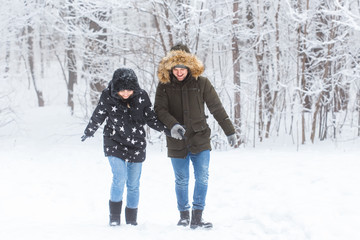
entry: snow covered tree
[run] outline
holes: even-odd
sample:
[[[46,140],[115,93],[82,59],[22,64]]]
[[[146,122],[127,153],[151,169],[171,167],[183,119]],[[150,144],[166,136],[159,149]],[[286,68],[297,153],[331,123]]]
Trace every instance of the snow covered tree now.
[[[102,89],[107,86],[115,69],[121,67],[133,68],[138,76],[140,84],[153,98],[158,81],[156,73],[159,61],[178,42],[185,43],[205,64],[204,75],[210,79],[235,125],[238,138],[238,145],[261,142],[273,137],[287,135],[299,144],[328,139],[336,139],[344,133],[360,136],[360,66],[359,53],[360,1],[335,0],[331,1],[311,0],[242,1],[236,0],[210,1],[178,0],[91,1],[78,0],[34,1],[5,1],[0,11],[0,53],[0,73],[6,88],[1,97],[15,97],[12,90],[16,84],[27,87],[29,98],[40,107],[51,100],[52,93],[47,88],[55,81],[64,79],[66,84],[66,103],[74,114],[78,110],[92,110]],[[209,123],[213,131],[212,142],[215,148],[226,147],[226,138],[210,116]]]

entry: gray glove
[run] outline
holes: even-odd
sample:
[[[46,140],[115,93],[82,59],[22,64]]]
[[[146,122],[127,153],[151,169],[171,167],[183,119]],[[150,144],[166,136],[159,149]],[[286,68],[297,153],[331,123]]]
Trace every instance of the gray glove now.
[[[184,138],[185,131],[186,131],[184,127],[183,127],[179,124],[175,124],[171,129],[171,137],[176,139],[181,140]]]
[[[81,137],[81,141],[84,142],[87,138],[92,137],[94,136],[89,136],[85,134]]]
[[[236,142],[236,138],[235,134],[233,134],[228,136],[227,137],[228,143],[229,143],[231,147],[235,146]]]
[[[81,141],[84,142],[88,137],[88,136],[84,134],[81,138]]]

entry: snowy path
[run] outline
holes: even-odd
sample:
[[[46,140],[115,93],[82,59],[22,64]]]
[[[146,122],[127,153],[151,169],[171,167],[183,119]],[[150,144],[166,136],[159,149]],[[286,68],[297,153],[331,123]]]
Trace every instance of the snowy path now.
[[[209,189],[206,209],[204,218],[214,223],[214,229],[207,231],[175,227],[178,217],[175,199],[172,168],[164,150],[158,151],[162,146],[149,145],[147,159],[143,167],[140,202],[137,227],[124,225],[114,228],[108,227],[108,199],[111,175],[107,160],[103,157],[101,133],[83,143],[79,140],[85,124],[68,116],[65,109],[52,107],[26,111],[18,123],[19,130],[10,133],[12,129],[0,129],[0,191],[0,240],[33,239],[77,239],[133,239],[162,239],[171,240],[196,239],[297,240],[309,239],[314,240],[356,240],[360,238],[360,141],[340,144],[336,145],[330,142],[304,147],[299,153],[293,145],[285,147],[264,144],[255,148],[212,152]]]

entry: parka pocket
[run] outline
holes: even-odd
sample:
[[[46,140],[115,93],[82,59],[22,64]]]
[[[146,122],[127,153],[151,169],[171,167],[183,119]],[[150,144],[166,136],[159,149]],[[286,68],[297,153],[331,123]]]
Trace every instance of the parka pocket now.
[[[167,137],[167,146],[169,149],[176,150],[181,150],[185,148],[186,147],[185,142],[185,141],[175,139],[171,137]]]
[[[194,132],[198,132],[203,131],[207,129],[208,129],[208,125],[206,121],[207,120],[203,118],[198,120],[193,120],[191,126],[192,124],[192,128]]]

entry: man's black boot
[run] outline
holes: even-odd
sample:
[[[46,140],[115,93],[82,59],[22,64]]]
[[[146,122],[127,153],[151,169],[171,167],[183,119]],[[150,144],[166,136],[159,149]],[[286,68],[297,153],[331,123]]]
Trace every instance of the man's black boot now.
[[[199,227],[209,229],[213,227],[212,223],[203,221],[202,216],[203,210],[197,209],[193,210],[192,209],[192,214],[190,226],[191,229],[195,229]]]
[[[177,224],[179,226],[183,226],[185,227],[189,225],[190,221],[190,215],[188,210],[184,211],[180,211],[180,219]]]

